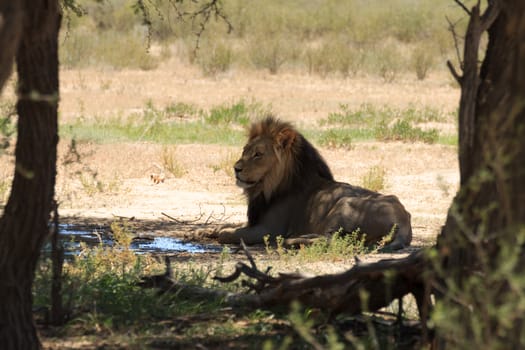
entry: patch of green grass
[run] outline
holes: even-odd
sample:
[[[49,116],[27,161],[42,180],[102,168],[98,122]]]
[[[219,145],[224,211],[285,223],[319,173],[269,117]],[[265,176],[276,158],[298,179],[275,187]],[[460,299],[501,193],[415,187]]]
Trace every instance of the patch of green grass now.
[[[387,125],[383,120],[375,129],[375,138],[380,141],[408,141],[412,142],[419,141],[432,144],[438,140],[439,134],[436,129],[422,130],[421,128],[412,126],[408,120],[398,120],[391,126]]]
[[[253,120],[267,114],[269,109],[259,103],[240,101],[215,107],[208,112],[200,110],[186,104],[174,104],[163,109],[159,109],[148,103],[144,110],[125,117],[120,115],[112,117],[96,118],[89,120],[79,120],[61,127],[62,136],[71,137],[80,140],[88,140],[100,143],[119,142],[130,142],[147,141],[164,144],[171,143],[195,143],[241,145],[245,140],[244,128]]]
[[[440,137],[439,132],[435,129],[424,130],[419,127],[412,125],[433,122],[450,122],[451,116],[433,108],[428,107],[418,108],[412,106],[402,109],[385,106],[377,107],[370,104],[365,104],[356,109],[352,109],[347,105],[341,104],[341,111],[332,113],[327,118],[320,120],[320,126],[330,128],[316,134],[320,143],[326,145],[342,143],[344,139],[358,140],[375,139],[381,141],[390,141],[394,140],[414,142],[419,141],[430,143],[442,141],[449,145],[448,137]]]
[[[352,138],[351,133],[344,129],[329,129],[325,130],[318,134],[317,138],[319,144],[325,147],[332,148],[340,148],[350,150],[352,147]]]
[[[322,237],[316,240],[311,244],[302,246],[297,249],[285,249],[284,246],[285,239],[281,236],[276,237],[276,247],[271,247],[269,236],[264,237],[265,249],[268,254],[275,253],[283,258],[289,258],[300,259],[306,261],[335,260],[346,258],[352,258],[357,255],[369,252],[369,250],[365,245],[365,236],[358,230],[351,233],[345,233],[340,230],[332,234],[330,238]]]
[[[445,122],[450,120],[451,116],[431,107],[421,107],[409,106],[403,109],[386,106],[375,106],[371,104],[364,104],[356,109],[351,109],[347,104],[340,104],[341,111],[330,113],[328,117],[320,121],[321,126],[327,125],[328,126],[334,125],[341,126],[364,127],[369,128],[382,121],[389,122],[393,121],[397,119],[401,119],[416,123],[433,122]]]
[[[333,234],[330,239],[321,239],[311,245],[302,247],[296,251],[297,257],[306,261],[316,261],[322,259],[334,260],[353,257],[357,255],[366,253],[368,251],[365,245],[365,237],[357,230],[351,233],[343,233],[342,231],[338,231]]]
[[[13,122],[12,116],[16,115],[16,110],[15,103],[11,101],[4,101],[0,103],[0,154],[5,149],[9,147],[12,137],[16,131],[16,126]]]
[[[204,121],[209,124],[214,125],[228,125],[237,124],[243,126],[247,126],[252,121],[267,115],[270,111],[270,109],[255,101],[247,102],[242,99],[240,101],[230,104],[226,104],[214,107],[207,113],[204,116]]]
[[[114,239],[114,246],[83,247],[79,255],[64,264],[63,289],[63,297],[66,307],[71,313],[71,324],[82,324],[84,329],[95,329],[117,330],[137,326],[143,331],[147,328],[149,323],[161,319],[169,319],[175,316],[217,311],[221,300],[189,300],[188,296],[182,297],[173,293],[158,294],[156,290],[137,286],[142,276],[162,272],[164,268],[151,256],[135,254],[129,247],[133,236],[130,225],[124,221],[117,221],[110,224]],[[50,261],[44,257],[39,264],[33,288],[35,306],[50,307],[50,298],[51,270]],[[186,270],[176,270],[174,278],[183,283],[198,285],[204,285],[211,273],[203,268],[191,270],[191,266]]]

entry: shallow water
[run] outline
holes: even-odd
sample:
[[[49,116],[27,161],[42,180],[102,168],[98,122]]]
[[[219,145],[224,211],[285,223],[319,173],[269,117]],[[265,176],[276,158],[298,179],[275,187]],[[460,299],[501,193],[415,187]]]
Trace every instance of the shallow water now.
[[[188,253],[220,252],[223,248],[219,245],[208,245],[182,241],[178,238],[148,235],[146,232],[133,239],[130,245],[130,249],[139,254],[152,253],[160,254],[179,253],[183,252]],[[100,245],[113,246],[114,242],[103,228],[98,228],[81,226],[77,226],[69,224],[59,224],[59,231],[66,255],[75,255],[80,253],[82,243],[91,246]],[[49,243],[44,247],[44,251],[49,251],[51,247]]]

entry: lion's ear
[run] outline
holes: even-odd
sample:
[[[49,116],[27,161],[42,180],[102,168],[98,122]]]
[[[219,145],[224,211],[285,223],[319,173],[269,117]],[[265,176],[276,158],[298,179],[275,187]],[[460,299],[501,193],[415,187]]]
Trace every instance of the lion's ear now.
[[[297,132],[292,129],[288,128],[279,132],[276,139],[277,143],[284,149],[290,148],[295,141],[297,137]]]

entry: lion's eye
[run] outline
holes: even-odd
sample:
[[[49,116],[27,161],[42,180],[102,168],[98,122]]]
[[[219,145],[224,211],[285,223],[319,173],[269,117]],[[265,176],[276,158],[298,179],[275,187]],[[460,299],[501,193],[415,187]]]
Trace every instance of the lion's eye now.
[[[260,152],[255,152],[254,156],[253,157],[254,159],[258,159],[262,157],[263,154]]]

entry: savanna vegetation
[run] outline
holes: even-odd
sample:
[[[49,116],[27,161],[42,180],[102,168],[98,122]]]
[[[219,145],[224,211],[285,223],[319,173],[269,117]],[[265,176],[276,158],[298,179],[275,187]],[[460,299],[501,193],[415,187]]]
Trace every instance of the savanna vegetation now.
[[[7,86],[18,90],[17,98],[4,92],[0,109],[0,154],[8,156],[13,172],[0,172],[0,275],[0,295],[5,302],[0,310],[0,348],[40,348],[32,316],[46,348],[258,348],[269,349],[418,348],[431,343],[434,348],[523,347],[523,205],[523,102],[523,16],[525,10],[519,1],[492,1],[495,10],[478,19],[476,11],[467,13],[476,1],[459,2],[450,0],[260,1],[223,0],[220,16],[211,15],[202,31],[203,16],[187,16],[200,10],[202,2],[116,0],[111,2],[83,0],[67,4],[59,31],[58,7],[49,9],[41,0],[33,4],[0,2],[0,12],[13,11],[6,27],[14,33],[8,43],[0,30],[0,83],[6,81],[12,61],[16,60],[16,82],[8,81]],[[185,180],[193,176],[180,160],[186,144],[242,146],[247,124],[273,110],[271,104],[241,97],[226,103],[202,105],[185,101],[172,101],[164,105],[148,101],[140,109],[91,113],[88,108],[74,117],[58,118],[58,60],[63,71],[128,71],[153,72],[174,59],[199,70],[203,79],[225,79],[239,72],[272,77],[286,74],[353,83],[351,79],[369,79],[389,87],[408,78],[411,85],[445,73],[447,58],[463,71],[447,83],[463,90],[458,112],[419,103],[400,105],[361,103],[350,105],[343,101],[325,115],[301,126],[305,135],[323,149],[345,154],[368,141],[373,149],[389,143],[457,148],[460,156],[461,188],[450,208],[438,247],[419,257],[413,278],[415,299],[408,295],[378,311],[369,309],[379,297],[389,301],[399,282],[388,262],[372,272],[380,281],[370,277],[350,283],[348,294],[359,308],[359,315],[331,312],[322,307],[294,302],[287,307],[239,307],[228,302],[229,295],[243,295],[247,288],[259,288],[248,280],[225,284],[211,278],[230,273],[241,256],[227,248],[213,255],[167,262],[151,255],[136,255],[130,248],[142,222],[133,217],[109,219],[103,226],[113,244],[81,245],[74,256],[64,258],[50,251],[47,232],[59,229],[48,219],[56,207],[52,198],[65,205],[78,199],[66,182],[78,181],[84,196],[92,199],[103,193],[116,198],[127,191],[116,175],[108,181],[84,162],[90,153],[78,153],[76,147],[135,144],[159,144],[156,162],[169,177]],[[267,244],[255,255],[258,266],[274,277],[282,271],[280,263],[294,262],[296,266],[352,264],[354,257],[377,253],[354,236],[336,237],[294,250]],[[383,161],[368,166],[356,177],[358,184],[382,192],[396,179]],[[229,174],[236,157],[229,150],[206,166],[215,172]],[[454,37],[449,29],[454,28],[460,48],[470,15],[475,18],[465,42],[472,43],[458,64]],[[70,151],[59,160],[61,191],[53,192],[57,165],[56,144],[58,134]],[[432,291],[436,297],[433,311],[420,304]],[[448,196],[451,185],[439,177],[435,186]],[[110,90],[112,82],[100,79],[100,90]],[[497,60],[515,52],[507,66]],[[23,23],[20,9],[30,14]],[[11,49],[18,39],[21,43],[16,52]],[[460,137],[455,133],[458,115]],[[212,214],[198,222],[207,224]],[[488,28],[492,45],[484,34]],[[180,223],[193,227],[194,221]]]
[[[386,83],[394,80],[402,73],[409,72],[419,79],[425,79],[432,70],[443,69],[445,60],[455,56],[454,45],[446,18],[462,33],[467,23],[461,9],[452,2],[444,0],[349,1],[336,0],[324,1],[253,1],[229,0],[221,2],[223,13],[228,18],[210,17],[203,32],[199,18],[181,17],[200,8],[201,3],[164,1],[138,2],[130,0],[119,0],[108,3],[83,0],[77,2],[85,16],[78,17],[69,12],[65,27],[61,34],[61,63],[63,67],[96,67],[155,69],[161,61],[173,55],[200,67],[203,73],[210,76],[238,69],[251,69],[264,70],[273,74],[291,70],[323,76],[336,76],[342,78],[366,74],[380,76]],[[118,50],[113,49],[118,42]]]

